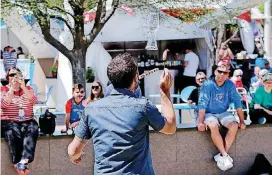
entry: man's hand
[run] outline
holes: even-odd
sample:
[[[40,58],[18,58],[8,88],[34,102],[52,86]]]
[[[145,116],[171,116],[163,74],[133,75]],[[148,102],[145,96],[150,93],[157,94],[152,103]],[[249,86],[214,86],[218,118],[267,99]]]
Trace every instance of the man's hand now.
[[[201,131],[202,132],[206,130],[206,125],[203,123],[198,123],[198,127],[197,125],[198,129],[198,131]]]
[[[71,162],[77,165],[79,165],[82,161],[81,155],[80,153],[79,157],[75,155],[76,156],[70,156],[70,158]]]
[[[79,121],[75,122],[70,125],[70,128],[74,128],[79,125]]]
[[[160,78],[160,86],[161,90],[165,93],[168,93],[169,92],[171,87],[173,83],[173,78],[171,74],[167,68],[165,68]]]
[[[243,120],[242,122],[240,121],[239,125],[240,129],[246,129],[246,125]]]

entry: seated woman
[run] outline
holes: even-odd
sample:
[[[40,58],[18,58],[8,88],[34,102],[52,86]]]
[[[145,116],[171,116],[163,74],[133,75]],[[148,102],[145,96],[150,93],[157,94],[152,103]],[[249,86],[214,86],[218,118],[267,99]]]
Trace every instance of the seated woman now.
[[[232,76],[231,80],[235,85],[236,88],[243,88],[243,84],[242,80],[243,72],[241,69],[236,69],[233,74],[233,78]]]
[[[9,84],[1,87],[1,121],[7,123],[4,130],[5,134],[5,139],[8,145],[12,161],[16,170],[17,170],[18,174],[29,174],[29,168],[28,164],[34,160],[34,156],[38,135],[38,126],[37,122],[33,118],[33,105],[37,102],[37,98],[34,94],[33,90],[30,86],[26,86],[20,70],[16,67],[12,67],[7,70],[6,78]]]
[[[269,72],[265,69],[261,69],[263,70],[260,70],[257,77],[257,81],[253,82],[251,85],[252,89],[251,87],[251,91],[255,93],[257,89],[263,86],[263,77]]]
[[[94,101],[99,100],[99,99],[104,97],[103,93],[103,89],[101,84],[100,82],[96,80],[96,81],[93,82],[90,89],[90,94],[88,98],[87,99],[87,104]]]
[[[267,73],[263,78],[263,84],[265,85],[259,88],[258,88],[251,103],[250,108],[251,106],[250,115],[252,122],[253,123],[257,123],[261,124],[268,123],[272,123],[272,91],[271,93],[272,87],[272,73]]]
[[[190,104],[196,103],[195,104],[197,105],[198,104],[198,100],[200,88],[206,79],[206,76],[204,72],[198,72],[196,75],[195,81],[196,79],[196,84],[198,85],[197,89],[193,90],[193,91],[190,96],[187,103]]]
[[[77,126],[78,126],[81,116],[86,105],[86,100],[84,100],[85,95],[84,86],[81,84],[75,84],[73,87],[72,91],[73,93],[73,97],[67,101],[65,108],[66,108],[66,112],[65,119],[66,129],[61,130],[61,133],[67,133],[68,129],[72,129],[72,130]]]

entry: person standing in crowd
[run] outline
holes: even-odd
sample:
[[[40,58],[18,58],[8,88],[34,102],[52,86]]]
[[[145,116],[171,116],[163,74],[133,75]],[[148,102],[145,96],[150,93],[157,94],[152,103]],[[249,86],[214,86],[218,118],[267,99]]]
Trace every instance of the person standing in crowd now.
[[[67,133],[68,130],[71,129],[73,130],[77,127],[82,116],[83,111],[86,105],[86,100],[84,100],[85,95],[84,86],[81,84],[75,84],[73,87],[72,91],[73,93],[73,97],[67,101],[65,108],[66,108],[66,112],[65,119],[66,129],[61,130],[61,133]]]
[[[270,64],[268,60],[266,60],[264,64],[265,65],[265,69],[269,72],[267,73],[272,73],[272,67],[271,69]]]
[[[124,53],[116,56],[109,64],[107,70],[108,77],[114,88],[109,96],[88,104],[85,110],[85,114],[81,120],[79,125],[75,131],[75,137],[68,147],[68,153],[72,162],[77,164],[81,162],[81,152],[91,137],[93,142],[95,160],[94,171],[94,175],[104,175],[108,174],[115,175],[125,174],[136,175],[136,174],[151,175],[155,175],[152,165],[151,153],[149,143],[149,125],[155,130],[165,134],[173,134],[176,130],[176,116],[170,98],[170,89],[173,83],[173,79],[168,69],[164,69],[163,73],[160,79],[160,91],[161,95],[162,115],[158,110],[147,98],[136,98],[135,94],[133,93],[139,84],[137,65],[130,54]]]
[[[235,88],[234,84],[228,79],[229,73],[229,65],[224,62],[219,62],[215,71],[215,78],[210,79],[205,81],[202,86],[200,92],[198,106],[199,110],[198,117],[198,124],[197,126],[199,131],[205,131],[208,126],[209,130],[210,128],[212,141],[220,152],[220,153],[214,156],[215,161],[216,161],[219,168],[224,171],[229,169],[233,167],[233,160],[228,154],[229,149],[234,141],[239,125],[241,129],[245,129],[244,116],[242,109],[241,99]],[[234,115],[233,115],[227,111],[230,103],[234,103],[238,115],[240,119],[240,123],[238,124]],[[220,134],[219,129],[220,124],[226,127],[228,131],[224,141]]]
[[[24,55],[24,53],[22,47],[18,47],[17,50],[17,59],[19,59],[19,55]]]
[[[228,63],[226,64],[230,64],[231,59],[235,58],[234,57],[234,56],[228,45],[229,44],[223,43],[221,44],[221,48],[219,52],[219,61],[222,61]]]
[[[7,46],[4,50],[3,56],[3,60],[5,72],[7,72],[10,67],[16,67],[17,61],[17,60],[15,56],[13,47],[9,46]]]
[[[87,99],[87,104],[94,101],[98,100],[104,97],[103,93],[103,89],[101,83],[97,80],[93,82],[90,89],[90,94],[88,98]]]
[[[241,70],[243,71],[242,80],[243,85],[248,89],[250,88],[250,81],[252,76],[250,64],[247,60],[245,63],[243,63]]]
[[[236,69],[233,74],[233,78],[232,76],[231,80],[234,84],[236,88],[243,88],[243,84],[242,80],[243,72],[241,69]]]
[[[252,121],[252,123],[257,123],[261,124],[268,123],[272,123],[272,79],[272,73],[269,73],[264,76],[263,81],[264,86],[258,88],[250,105],[251,110],[250,111],[250,117]]]
[[[4,131],[5,135],[5,139],[8,145],[12,161],[16,170],[20,174],[29,174],[29,165],[34,159],[35,150],[38,136],[38,126],[37,122],[33,118],[33,105],[37,103],[37,98],[34,94],[34,90],[30,86],[26,86],[20,70],[16,66],[8,69],[6,76],[6,78],[9,84],[1,87],[1,122],[5,121],[6,125]]]
[[[180,83],[182,87],[182,89],[188,86],[192,86],[195,85],[195,80],[196,74],[199,64],[199,57],[192,51],[192,47],[190,46],[188,46],[185,51],[186,53],[184,60],[184,70],[182,80]]]
[[[193,90],[193,91],[190,96],[187,103],[190,104],[196,103],[194,104],[198,105],[198,100],[199,96],[200,88],[206,79],[207,79],[205,73],[203,72],[198,72],[195,79],[196,81],[197,87],[198,85],[197,89]]]

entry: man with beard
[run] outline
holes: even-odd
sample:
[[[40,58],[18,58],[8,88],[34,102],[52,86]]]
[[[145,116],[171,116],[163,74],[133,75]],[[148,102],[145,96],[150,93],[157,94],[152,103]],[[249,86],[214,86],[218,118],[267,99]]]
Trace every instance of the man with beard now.
[[[143,97],[137,99],[133,92],[139,85],[137,64],[129,53],[124,53],[116,56],[109,64],[107,70],[108,77],[114,88],[109,96],[97,101],[88,104],[84,111],[85,113],[80,121],[79,125],[75,131],[75,138],[68,147],[68,153],[72,162],[77,164],[81,162],[81,154],[89,139],[92,138],[95,159],[94,172],[95,175],[114,175],[127,174],[134,175],[138,174],[145,175],[155,175],[152,165],[152,161],[149,143],[149,125],[155,130],[165,134],[173,134],[176,130],[176,116],[170,98],[170,89],[173,83],[173,79],[168,69],[165,69],[160,79],[160,87],[162,115],[158,110],[149,100]]]
[[[84,86],[81,84],[75,84],[73,87],[72,91],[73,93],[73,97],[67,101],[65,108],[66,108],[66,112],[65,119],[66,129],[64,129],[60,132],[63,133],[67,133],[68,129],[73,129],[80,124],[79,123],[81,117],[83,113],[83,111],[86,105],[86,100],[83,100],[83,99],[85,95]]]
[[[241,99],[235,88],[234,84],[228,79],[229,73],[229,65],[225,63],[220,61],[217,66],[215,73],[215,77],[205,81],[201,88],[199,97],[198,106],[199,110],[198,115],[198,127],[197,125],[199,131],[205,131],[208,127],[211,132],[211,137],[213,142],[220,152],[220,153],[214,156],[215,161],[217,162],[217,166],[222,170],[225,171],[233,167],[233,159],[227,154],[235,138],[238,128],[238,124],[241,129],[245,129],[244,116],[242,109]],[[233,115],[227,111],[231,103],[233,102],[240,120],[239,124],[238,123],[234,115]],[[228,131],[224,141],[219,131],[220,124],[226,127]]]
[[[196,103],[195,104],[197,105],[198,104],[198,100],[199,96],[200,88],[206,79],[206,76],[204,72],[198,72],[195,79],[196,80],[196,84],[199,86],[194,90],[193,91],[190,96],[187,103],[190,104]]]

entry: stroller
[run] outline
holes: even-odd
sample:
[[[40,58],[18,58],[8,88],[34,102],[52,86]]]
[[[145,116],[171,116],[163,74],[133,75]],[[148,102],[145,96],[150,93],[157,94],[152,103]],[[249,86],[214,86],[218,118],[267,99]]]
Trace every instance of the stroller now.
[[[249,105],[252,99],[251,95],[250,94],[246,89],[245,87],[241,88],[236,88],[237,92],[241,97],[242,104],[243,108],[243,112],[246,113],[246,118],[245,123],[246,125],[250,125],[252,121],[250,120],[249,109]],[[228,111],[231,112],[236,118],[238,122],[239,120],[239,118],[237,114],[236,110],[234,106],[234,104],[230,104]]]

